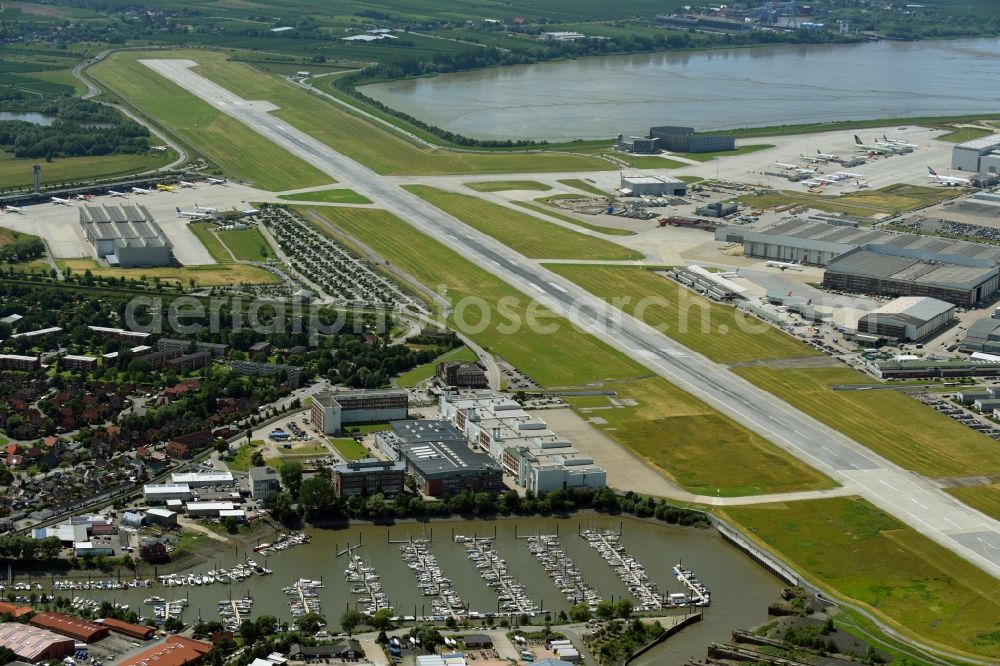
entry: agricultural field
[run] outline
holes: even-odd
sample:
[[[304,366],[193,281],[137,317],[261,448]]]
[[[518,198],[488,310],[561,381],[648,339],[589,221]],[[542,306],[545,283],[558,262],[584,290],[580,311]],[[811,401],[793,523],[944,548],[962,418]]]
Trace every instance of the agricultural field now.
[[[553,189],[548,185],[537,181],[521,180],[512,180],[510,181],[486,181],[465,183],[465,186],[477,192],[495,192],[521,190],[526,190],[547,191]]]
[[[642,254],[605,240],[581,234],[545,221],[472,196],[453,193],[426,186],[403,186],[409,191],[474,228],[497,239],[528,258],[590,259],[616,260],[641,259]]]
[[[462,346],[444,353],[434,360],[430,362],[416,367],[400,375],[396,380],[396,386],[405,388],[409,388],[414,386],[433,377],[436,371],[437,364],[446,361],[474,361],[478,358],[475,352],[464,346]]]
[[[331,189],[291,194],[278,195],[279,199],[291,201],[319,202],[324,203],[353,204],[369,204],[373,203],[370,199],[349,189]]]
[[[72,77],[71,70],[78,61],[72,57],[13,51],[5,54],[4,58],[0,63],[0,87],[9,87],[32,93],[55,94],[72,94],[79,91],[81,84]],[[6,20],[6,11],[3,16]]]
[[[487,350],[519,368],[544,387],[601,386],[614,388],[625,401],[635,401],[634,405],[614,410],[606,434],[657,466],[693,492],[726,495],[781,491],[832,486],[832,481],[665,380],[651,377],[648,370],[552,313],[543,320],[558,327],[557,333],[547,334],[524,326],[513,336],[500,330],[515,318],[524,323],[530,299],[455,252],[382,210],[328,208],[296,209],[319,228],[335,235],[340,233],[356,239],[424,285],[444,285],[444,294],[454,304],[476,295],[487,310],[457,308],[449,323],[462,329]],[[502,298],[510,301],[502,315],[495,306]]]
[[[816,356],[821,354],[781,331],[731,307],[714,303],[655,272],[640,267],[550,264],[547,268],[577,284],[610,303],[627,297],[624,309],[627,313],[636,316],[682,344],[718,363],[734,363],[744,361]]]
[[[854,599],[895,629],[948,649],[995,659],[1000,657],[1000,601],[996,597],[997,581],[986,573],[859,498],[836,498],[789,503],[725,508],[719,514],[742,526],[752,537],[781,554],[790,564],[829,593]]]
[[[991,484],[947,488],[946,491],[962,502],[994,519],[1000,520],[1000,484],[993,483]]]
[[[237,261],[251,261],[260,262],[275,258],[274,251],[258,229],[254,228],[237,230],[226,230],[217,232],[218,238],[229,250]]]
[[[947,417],[896,391],[833,391],[829,387],[834,384],[865,384],[871,382],[864,374],[845,368],[797,369],[775,369],[767,367],[744,367],[733,370],[739,375],[790,404],[905,468],[933,478],[1000,473],[1000,452],[995,441]]]
[[[325,174],[264,138],[242,123],[223,114],[177,85],[155,74],[136,60],[146,57],[166,57],[163,52],[120,52],[89,68],[89,74],[140,112],[152,118],[197,153],[203,154],[227,173],[264,189],[283,190],[326,184],[330,179]],[[180,55],[197,55],[201,52],[174,52]]]
[[[41,164],[41,184],[46,185],[55,185],[90,182],[95,178],[135,173],[155,169],[171,162],[177,155],[171,151],[161,152],[152,151],[148,153],[135,155],[115,155],[54,158],[50,161],[28,158],[16,158],[0,150],[0,191],[27,187],[33,183],[33,164]]]
[[[272,284],[278,281],[270,272],[258,267],[239,264],[228,264],[197,266],[141,268],[112,268],[102,266],[93,259],[64,259],[57,262],[61,270],[71,269],[74,273],[82,273],[89,269],[94,276],[131,279],[150,284],[176,284],[187,288],[193,285],[197,287],[226,286],[241,284]]]
[[[608,227],[590,224],[582,220],[549,208],[522,201],[515,201],[511,203],[529,210],[539,213],[597,232],[609,235],[620,236],[626,236],[635,235],[635,232],[614,227]],[[534,200],[542,203],[543,198]]]
[[[833,213],[841,213],[858,217],[868,217],[908,211],[953,197],[956,193],[948,188],[937,188],[900,184],[896,184],[873,190],[865,190],[837,196],[829,196],[785,191],[773,192],[761,195],[741,195],[736,199],[755,208],[767,208],[788,204],[801,205]]]

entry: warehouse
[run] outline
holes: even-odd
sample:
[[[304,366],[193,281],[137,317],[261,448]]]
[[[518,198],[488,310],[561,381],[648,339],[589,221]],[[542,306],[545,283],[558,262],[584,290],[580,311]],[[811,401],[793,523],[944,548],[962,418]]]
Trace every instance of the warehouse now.
[[[75,649],[74,640],[41,628],[13,622],[0,623],[0,646],[10,649],[19,658],[32,663],[52,661],[68,657],[74,654]]]
[[[925,250],[904,249],[887,245],[865,245],[837,257],[828,263],[823,280],[823,286],[833,290],[888,296],[927,296],[960,306],[969,307],[991,298],[1000,284],[1000,270],[992,260],[967,257],[955,254],[941,254]]]
[[[343,424],[390,421],[404,419],[408,417],[408,401],[409,393],[404,388],[372,391],[363,390],[339,392],[322,392],[313,396],[313,403],[311,411],[311,423],[323,434],[332,434],[340,432]]]
[[[182,666],[200,663],[204,657],[212,648],[212,644],[197,641],[177,635],[171,635],[164,640],[153,645],[118,662],[118,666]]]
[[[143,625],[139,625],[111,618],[105,618],[98,621],[103,625],[107,627],[112,631],[137,639],[147,640],[153,638],[156,632],[155,628]]]
[[[669,151],[678,152],[690,152],[694,153],[735,150],[735,137],[731,135],[717,135],[695,134],[693,127],[662,126],[650,128],[649,137],[660,140],[660,146]]]
[[[464,442],[451,446],[442,442],[431,442],[403,445],[400,449],[400,458],[406,462],[407,470],[415,479],[421,492],[432,497],[439,497],[463,491],[476,492],[500,492],[506,488],[503,483],[501,468],[487,455],[473,451]]]
[[[90,643],[108,637],[109,629],[103,626],[90,623],[77,618],[57,613],[45,612],[36,615],[29,621],[31,625],[52,631],[69,637],[75,640]]]
[[[198,488],[214,486],[232,486],[235,482],[233,474],[228,471],[208,471],[204,472],[178,473],[171,473],[171,479],[172,483],[177,484],[186,485],[190,488]]]
[[[902,297],[894,300],[862,316],[858,321],[857,331],[898,340],[913,341],[923,340],[953,322],[955,318],[955,306],[950,303],[927,297]]]
[[[660,151],[660,140],[657,138],[651,138],[631,136],[626,138],[623,134],[619,134],[616,138],[615,149],[632,154],[658,154]]]
[[[642,175],[623,175],[621,176],[620,191],[623,196],[685,196],[687,189],[687,185],[684,181],[668,176]]]
[[[152,525],[160,525],[168,528],[177,526],[177,513],[168,509],[152,508],[145,513],[145,523]]]
[[[953,149],[951,168],[956,170],[980,173],[997,173],[997,167],[1000,162],[1000,133],[957,144]]]
[[[161,504],[171,500],[181,500],[185,501],[192,498],[193,494],[189,485],[185,483],[171,483],[169,484],[146,484],[143,489],[144,499],[147,504]]]
[[[772,224],[741,227],[721,227],[716,232],[716,240],[743,243],[744,256],[772,260],[794,262],[824,267],[835,257],[867,244],[892,246],[903,249],[917,249],[946,255],[988,260],[996,264],[1000,263],[1000,246],[991,245],[913,234],[878,231],[822,222],[804,221],[793,219]]]
[[[119,206],[109,205],[95,206],[85,205],[79,209],[79,217],[86,239],[93,247],[98,258],[107,260],[110,265],[125,267],[168,266],[173,263],[172,244],[144,206],[124,204]]]
[[[186,505],[186,511],[189,517],[195,518],[210,517],[220,517],[220,512],[227,511],[233,511],[235,508],[233,502],[214,502],[207,501],[203,502],[188,502]]]

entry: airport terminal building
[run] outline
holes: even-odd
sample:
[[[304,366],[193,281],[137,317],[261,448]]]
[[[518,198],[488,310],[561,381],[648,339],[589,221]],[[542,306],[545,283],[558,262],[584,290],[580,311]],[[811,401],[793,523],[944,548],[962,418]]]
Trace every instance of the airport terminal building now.
[[[144,206],[126,204],[121,206],[109,205],[85,205],[79,209],[80,222],[87,240],[94,248],[97,258],[106,260],[110,265],[127,268],[173,265],[172,244]]]
[[[953,149],[951,169],[978,173],[1000,173],[1000,133],[957,144]]]

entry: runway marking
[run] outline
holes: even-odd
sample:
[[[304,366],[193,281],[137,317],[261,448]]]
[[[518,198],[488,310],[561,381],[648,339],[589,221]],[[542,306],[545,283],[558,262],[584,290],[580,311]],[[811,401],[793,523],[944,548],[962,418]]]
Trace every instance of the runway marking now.
[[[898,489],[887,482],[883,480],[878,481],[884,485],[888,487],[894,491],[898,492]]]
[[[984,540],[980,537],[976,537],[979,542],[986,546],[991,548],[997,551],[998,547]]]
[[[950,518],[945,517],[944,519],[948,522],[955,526],[957,528],[961,528],[961,526]]]
[[[660,350],[669,356],[676,357],[687,357],[687,354],[680,350],[675,348],[665,347]]]
[[[910,498],[912,502],[916,504],[927,511],[928,507],[913,498]]]
[[[568,291],[564,288],[558,284],[554,282],[549,282],[550,285],[554,288],[563,293],[568,293]]]
[[[633,352],[642,357],[648,359],[652,359],[660,357],[657,353],[650,350],[644,349],[634,349]]]
[[[546,294],[545,290],[538,286],[537,284],[533,283],[529,283],[532,288],[543,294]]]
[[[489,259],[489,261],[490,261],[497,266],[501,266],[501,264],[497,261],[493,259]]]

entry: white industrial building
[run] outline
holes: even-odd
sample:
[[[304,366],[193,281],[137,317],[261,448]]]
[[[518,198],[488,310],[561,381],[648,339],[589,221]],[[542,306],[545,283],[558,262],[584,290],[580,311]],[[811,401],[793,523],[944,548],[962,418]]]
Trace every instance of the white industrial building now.
[[[107,260],[109,264],[124,267],[167,266],[173,264],[172,244],[144,206],[127,204],[119,206],[109,205],[97,206],[85,205],[79,209],[79,219],[87,241],[94,247],[97,258]]]
[[[951,169],[979,173],[998,173],[1000,165],[1000,133],[957,144],[953,149]]]
[[[955,306],[950,303],[927,297],[902,297],[894,300],[862,316],[858,322],[858,332],[899,340],[914,341],[921,340],[950,324],[955,318]]]
[[[231,502],[188,502],[186,505],[186,510],[189,517],[220,517],[220,512],[227,511],[234,511],[236,506]]]
[[[143,489],[144,499],[147,504],[160,504],[165,503],[169,500],[176,500],[185,501],[192,498],[193,494],[189,485],[185,483],[172,483],[168,484],[146,484]]]
[[[687,191],[687,182],[668,176],[646,175],[626,175],[622,174],[619,191],[625,196],[684,196]]]
[[[228,471],[207,471],[203,472],[171,473],[171,481],[176,484],[185,484],[191,488],[197,488],[215,486],[230,486],[234,485],[235,481],[233,474]]]
[[[262,500],[268,497],[270,494],[280,492],[280,476],[276,470],[270,467],[265,466],[251,467],[249,473],[249,477],[251,497],[257,500]]]
[[[145,515],[145,521],[149,524],[155,524],[169,527],[177,526],[177,513],[168,509],[154,508],[149,508]]]

